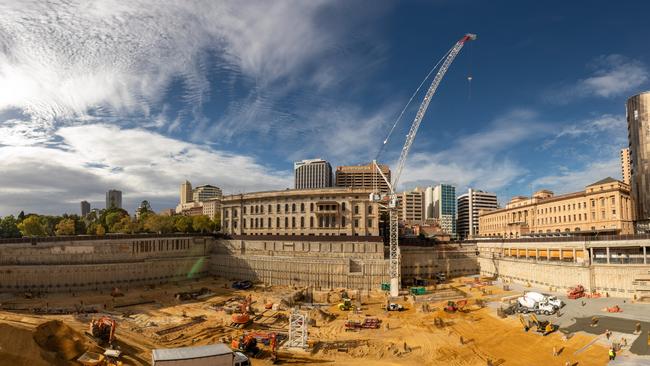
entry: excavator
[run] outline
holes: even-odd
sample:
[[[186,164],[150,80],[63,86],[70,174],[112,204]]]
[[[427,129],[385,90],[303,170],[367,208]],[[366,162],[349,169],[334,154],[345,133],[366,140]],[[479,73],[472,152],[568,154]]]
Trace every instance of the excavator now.
[[[238,338],[232,340],[231,344],[231,348],[244,352],[254,357],[259,355],[261,351],[258,345],[258,342],[264,343],[268,343],[271,353],[271,359],[274,364],[278,361],[277,350],[277,334],[273,332],[269,333],[261,332],[252,332],[250,333],[245,333]]]
[[[112,318],[105,316],[98,319],[92,319],[89,326],[89,331],[92,336],[102,343],[109,344],[113,343],[116,326],[116,322]]]
[[[467,300],[460,300],[456,302],[452,301],[448,301],[447,305],[445,306],[444,311],[450,313],[454,313],[458,311],[463,311],[465,307],[467,304]]]
[[[530,314],[530,321],[528,321],[521,315],[519,315],[519,319],[523,326],[526,332],[534,326],[536,328],[536,332],[540,333],[544,336],[554,332],[559,328],[557,324],[553,324],[549,321],[543,320],[538,319],[535,314]]]
[[[235,327],[242,327],[249,323],[251,320],[250,312],[251,310],[252,299],[251,294],[240,303],[239,307],[238,312],[232,314],[232,322]]]

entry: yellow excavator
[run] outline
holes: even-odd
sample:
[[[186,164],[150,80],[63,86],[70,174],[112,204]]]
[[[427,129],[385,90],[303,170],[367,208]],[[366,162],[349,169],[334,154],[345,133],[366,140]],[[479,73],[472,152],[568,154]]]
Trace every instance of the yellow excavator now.
[[[530,314],[530,321],[526,320],[522,315],[519,315],[519,319],[523,326],[526,332],[534,326],[537,333],[541,333],[544,337],[545,336],[558,330],[559,326],[555,324],[553,324],[549,321],[543,320],[538,319],[535,314]]]

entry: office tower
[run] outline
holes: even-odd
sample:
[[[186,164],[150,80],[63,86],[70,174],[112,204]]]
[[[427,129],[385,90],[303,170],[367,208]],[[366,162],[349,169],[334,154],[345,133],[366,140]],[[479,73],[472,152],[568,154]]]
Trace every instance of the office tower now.
[[[424,220],[423,211],[423,200],[424,192],[417,190],[409,191],[403,192],[399,195],[400,201],[400,220],[411,223],[420,223]]]
[[[91,206],[90,206],[89,202],[85,201],[81,201],[80,205],[81,209],[81,217],[84,217],[90,213]]]
[[[639,231],[646,231],[650,230],[650,125],[650,92],[645,92],[628,98],[626,105],[626,114],[628,127],[629,147],[629,151],[631,163],[631,196],[635,206],[635,217]]]
[[[447,184],[439,184],[432,189],[432,202],[433,218],[438,220],[440,227],[452,237],[456,237],[456,206],[455,187]]]
[[[122,192],[118,190],[109,190],[106,194],[106,209],[115,208],[122,208]]]
[[[193,201],[192,186],[190,182],[186,180],[185,182],[180,185],[180,205],[184,204],[189,203]]]
[[[479,218],[479,212],[483,210],[489,211],[498,209],[497,197],[496,194],[472,189],[470,188],[467,193],[460,195],[457,199],[457,230],[459,238],[472,238],[480,235]]]
[[[323,188],[332,186],[332,168],[329,162],[321,159],[312,159],[308,160],[304,160],[294,163],[294,189],[302,189]]]
[[[621,165],[623,182],[629,185],[631,184],[631,178],[632,172],[631,167],[630,150],[629,148],[625,148],[620,150]]]
[[[380,192],[388,192],[389,190],[388,185],[374,166],[372,163],[366,165],[348,166],[338,166],[336,172],[336,187],[349,187],[363,189],[373,191],[376,189]],[[379,165],[380,170],[390,182],[391,174],[389,167],[386,165]]]
[[[220,199],[222,196],[222,190],[218,187],[210,185],[202,185],[196,187],[192,192],[192,201],[197,202],[202,202],[211,199]]]

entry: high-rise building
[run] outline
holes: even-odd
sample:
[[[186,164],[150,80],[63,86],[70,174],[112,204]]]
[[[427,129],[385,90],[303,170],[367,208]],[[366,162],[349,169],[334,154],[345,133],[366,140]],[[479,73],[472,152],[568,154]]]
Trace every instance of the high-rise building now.
[[[414,223],[419,223],[423,222],[424,218],[423,211],[423,200],[424,192],[417,190],[409,191],[403,192],[399,195],[400,203],[400,220],[405,222]]]
[[[498,207],[497,198],[496,194],[473,189],[469,188],[467,193],[460,195],[457,199],[457,230],[459,238],[472,238],[480,235],[479,218],[479,212],[482,210],[496,210]]]
[[[106,194],[106,209],[115,208],[122,208],[122,192],[118,190],[109,190]]]
[[[372,163],[366,165],[348,166],[338,166],[336,172],[336,187],[347,187],[372,191],[376,189],[380,192],[388,192],[389,190],[388,185],[377,170]],[[391,176],[390,168],[386,165],[379,165],[381,172],[390,182]]]
[[[185,182],[180,185],[180,205],[184,204],[189,203],[193,201],[192,188],[192,186],[190,182],[186,180]]]
[[[85,201],[81,201],[80,205],[81,211],[81,217],[84,217],[90,213],[91,206],[90,206],[89,202]]]
[[[628,98],[626,105],[626,114],[628,127],[629,147],[629,151],[631,163],[631,196],[635,206],[635,217],[637,225],[637,229],[641,231],[646,231],[650,230],[650,124],[650,92],[645,92]]]
[[[210,199],[220,199],[222,196],[222,190],[218,187],[210,185],[202,185],[196,187],[192,192],[192,201],[197,202],[203,202]]]
[[[631,184],[631,180],[632,172],[631,167],[630,148],[623,148],[620,153],[622,174],[623,182],[629,185]]]
[[[432,208],[433,218],[438,220],[440,227],[446,232],[453,237],[456,237],[457,232],[456,227],[457,222],[456,209],[455,187],[447,184],[439,184],[432,189]]]
[[[294,163],[294,189],[300,189],[323,188],[332,186],[332,168],[329,162],[321,159],[311,159],[307,160],[304,160]]]

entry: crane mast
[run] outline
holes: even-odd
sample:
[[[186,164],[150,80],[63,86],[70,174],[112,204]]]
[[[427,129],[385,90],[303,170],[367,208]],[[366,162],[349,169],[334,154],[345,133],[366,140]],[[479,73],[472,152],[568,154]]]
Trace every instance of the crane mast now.
[[[414,120],[406,137],[406,140],[401,152],[396,173],[393,177],[392,183],[383,175],[376,161],[372,161],[374,166],[388,185],[389,189],[389,195],[381,195],[377,192],[373,192],[370,196],[371,201],[380,203],[388,201],[387,205],[389,212],[389,266],[390,288],[390,296],[395,297],[399,295],[400,277],[400,254],[398,242],[398,201],[395,189],[397,186],[408,155],[422,120],[427,110],[431,100],[448,69],[466,42],[475,40],[477,35],[468,33],[455,44],[448,52],[447,56],[435,76],[417,112]]]

